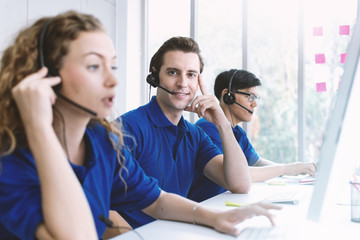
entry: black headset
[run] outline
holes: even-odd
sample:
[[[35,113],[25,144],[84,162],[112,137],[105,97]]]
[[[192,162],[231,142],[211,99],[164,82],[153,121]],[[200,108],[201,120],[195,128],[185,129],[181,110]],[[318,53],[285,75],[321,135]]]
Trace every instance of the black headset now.
[[[48,72],[46,77],[50,77],[59,76],[59,71],[54,68],[46,66],[44,58],[44,49],[43,51],[44,40],[45,34],[49,26],[53,19],[49,19],[45,24],[40,35],[38,49],[39,54],[39,58],[40,68],[45,67],[49,68],[48,69]],[[61,83],[59,83],[59,84],[53,87],[53,88],[56,93],[60,90],[61,86]]]
[[[159,86],[160,84],[159,74],[158,69],[156,69],[153,67],[155,54],[151,59],[150,62],[149,66],[149,70],[150,74],[149,73],[146,79],[147,83],[151,86],[155,88]]]
[[[236,99],[234,94],[232,93],[231,92],[232,82],[235,75],[238,71],[239,70],[235,70],[230,79],[228,88],[227,93],[224,94],[223,99],[224,103],[228,105],[230,105],[234,104]]]
[[[38,47],[39,57],[39,62],[41,67],[44,67],[45,65],[43,50],[43,46],[44,36],[51,21],[52,20],[48,20],[45,24],[42,30],[40,35]]]
[[[153,68],[152,68],[150,64],[150,73],[147,77],[146,80],[150,85],[151,86],[155,88],[158,87],[163,90],[172,95],[175,94],[174,92],[160,85],[159,73]]]
[[[157,88],[155,87],[159,86],[160,81],[159,78],[159,74],[155,69],[154,71],[150,65],[150,67],[149,72],[151,73],[147,76],[146,80],[148,84],[149,83],[152,87]]]
[[[43,51],[44,40],[45,34],[49,26],[53,19],[49,19],[45,24],[40,35],[38,48],[39,56],[40,67],[46,67],[48,68],[48,72],[47,77],[58,76],[59,76],[58,70],[54,68],[46,66],[44,58],[44,49]]]

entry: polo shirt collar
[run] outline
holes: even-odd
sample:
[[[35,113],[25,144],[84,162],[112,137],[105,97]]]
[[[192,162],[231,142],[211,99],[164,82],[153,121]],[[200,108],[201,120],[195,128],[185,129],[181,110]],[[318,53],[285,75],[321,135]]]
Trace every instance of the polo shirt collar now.
[[[95,150],[96,146],[95,147],[96,143],[94,143],[94,139],[96,139],[96,137],[93,132],[91,128],[95,127],[96,126],[91,126],[90,128],[89,125],[86,129],[85,134],[85,140],[86,146],[88,150],[87,152],[89,160],[89,163],[92,167],[95,163],[96,159],[100,158],[99,157],[98,154]]]
[[[98,154],[95,150],[95,144],[97,144],[93,142],[94,138],[93,132],[87,126],[85,133],[85,142],[87,151],[86,154],[85,158],[86,160],[85,165],[81,165],[81,166],[71,163],[76,174],[81,184],[83,184],[89,171],[96,165],[96,162],[98,158]]]
[[[244,131],[241,127],[240,125],[236,125],[234,129],[234,126],[233,129],[239,132],[240,130],[240,132]]]
[[[160,107],[156,100],[156,96],[153,96],[147,107],[145,108],[148,115],[151,120],[155,126],[159,127],[163,127],[174,126],[174,124],[168,120],[168,119],[163,112]],[[185,124],[185,120],[183,116],[181,116],[181,118],[177,126],[178,127],[184,130],[184,132],[188,131],[189,130],[187,125]]]

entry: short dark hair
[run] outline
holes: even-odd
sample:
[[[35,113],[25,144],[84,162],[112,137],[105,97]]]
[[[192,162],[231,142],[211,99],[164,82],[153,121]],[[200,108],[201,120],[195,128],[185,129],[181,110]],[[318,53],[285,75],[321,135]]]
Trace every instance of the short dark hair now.
[[[157,51],[153,56],[151,59],[149,67],[149,72],[153,72],[153,68],[155,68],[157,72],[159,72],[161,67],[163,64],[163,59],[166,52],[171,51],[176,51],[176,50],[185,52],[186,53],[195,53],[198,55],[200,63],[200,74],[203,70],[204,64],[203,59],[200,53],[201,52],[199,46],[197,42],[191,38],[185,37],[172,37],[163,43],[163,44]]]
[[[245,89],[257,86],[261,86],[262,85],[260,80],[252,73],[245,70],[235,69],[231,69],[231,70],[220,72],[222,73],[218,74],[215,80],[214,89],[214,93],[216,97],[220,100],[222,91],[229,88],[229,83],[232,76],[233,78],[230,90],[235,89]],[[235,73],[234,77],[233,75]]]

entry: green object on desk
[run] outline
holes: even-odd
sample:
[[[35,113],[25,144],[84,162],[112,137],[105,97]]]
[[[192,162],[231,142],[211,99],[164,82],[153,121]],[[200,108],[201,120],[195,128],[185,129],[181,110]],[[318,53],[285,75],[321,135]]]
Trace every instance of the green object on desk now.
[[[226,206],[241,207],[247,206],[251,204],[252,203],[238,203],[232,202],[225,200],[225,204]]]

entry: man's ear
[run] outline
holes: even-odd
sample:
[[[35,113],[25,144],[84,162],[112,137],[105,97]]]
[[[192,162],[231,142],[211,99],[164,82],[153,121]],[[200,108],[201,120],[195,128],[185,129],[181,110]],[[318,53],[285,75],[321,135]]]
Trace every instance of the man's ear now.
[[[221,103],[223,101],[223,97],[226,93],[227,95],[228,89],[226,88],[222,90],[220,99],[219,99]]]

